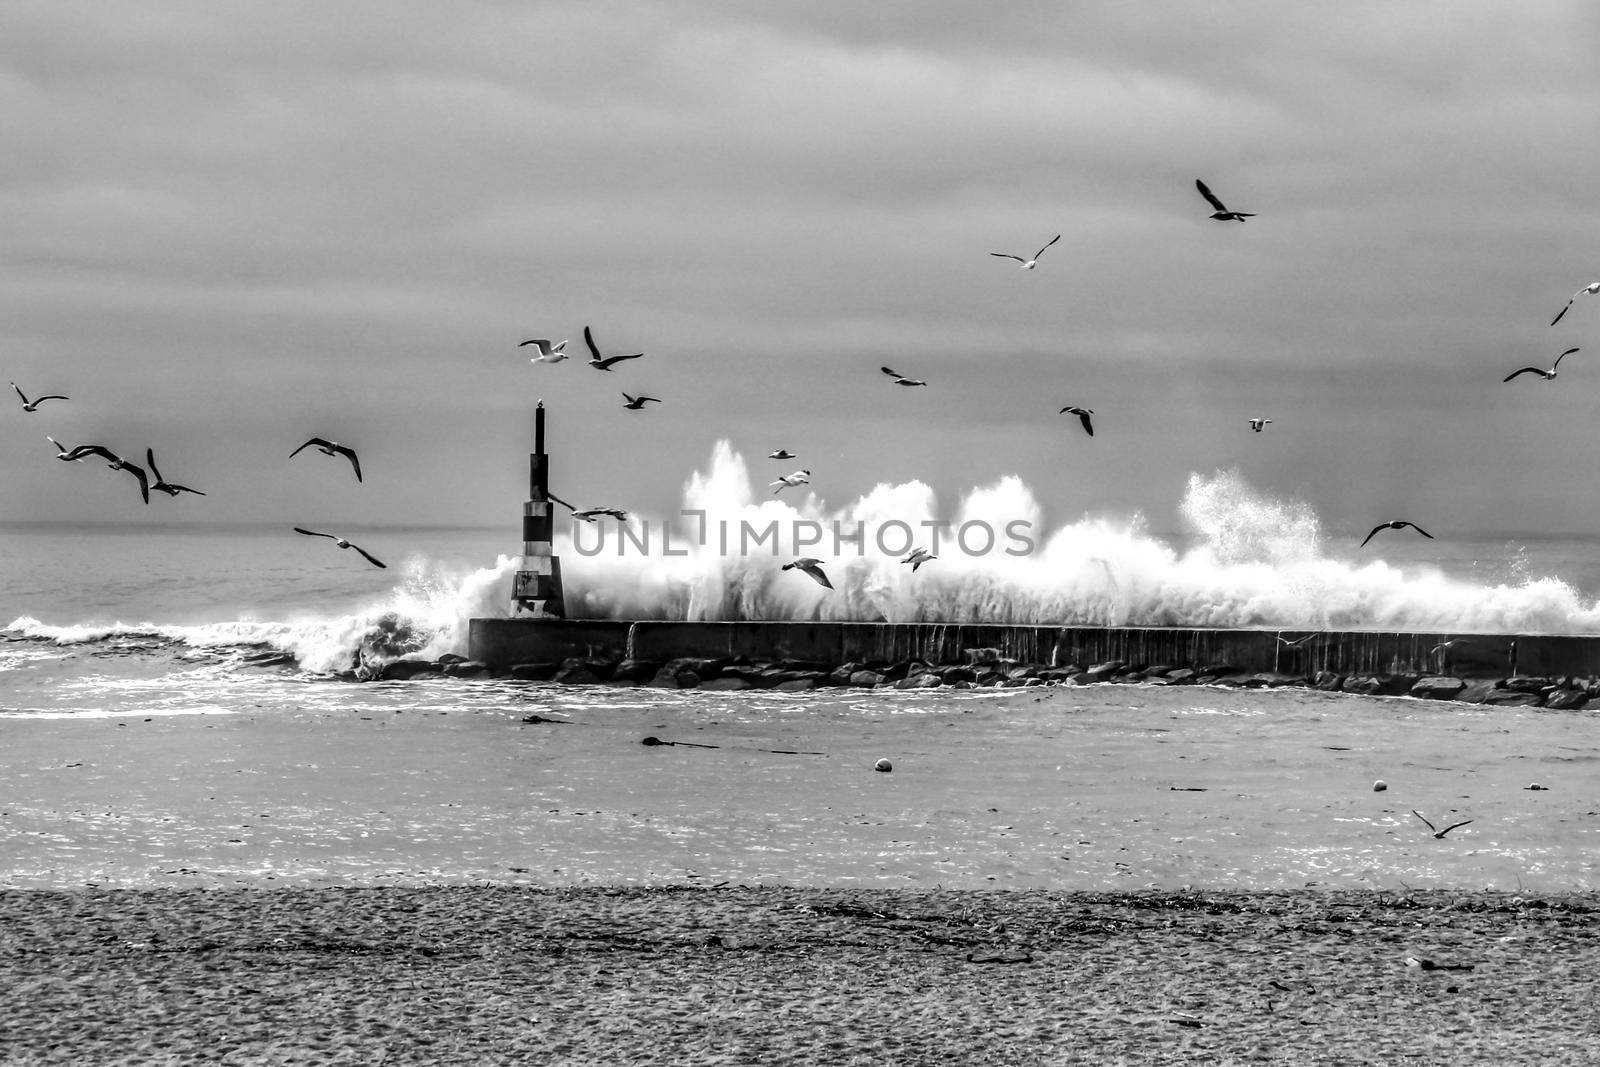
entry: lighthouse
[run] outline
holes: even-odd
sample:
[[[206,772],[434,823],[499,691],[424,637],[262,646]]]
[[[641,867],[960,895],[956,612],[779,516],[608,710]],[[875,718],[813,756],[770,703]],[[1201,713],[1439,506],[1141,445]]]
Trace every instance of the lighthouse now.
[[[540,618],[564,618],[564,605],[559,557],[553,554],[554,504],[548,492],[548,461],[545,451],[545,410],[541,399],[535,411],[535,450],[530,456],[529,498],[524,505],[523,528],[523,552],[513,582],[513,615]]]

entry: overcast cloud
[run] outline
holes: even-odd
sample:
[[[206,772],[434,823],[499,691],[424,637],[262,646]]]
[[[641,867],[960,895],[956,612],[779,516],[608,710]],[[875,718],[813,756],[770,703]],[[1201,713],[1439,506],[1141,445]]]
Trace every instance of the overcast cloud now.
[[[0,8],[0,329],[8,380],[74,398],[31,415],[0,406],[0,520],[505,523],[515,549],[535,398],[549,405],[556,490],[567,497],[665,514],[723,436],[766,478],[771,448],[800,452],[818,494],[837,508],[881,481],[926,480],[952,511],[961,492],[1014,472],[1033,487],[1051,523],[1138,510],[1168,529],[1190,472],[1237,466],[1258,488],[1312,502],[1328,527],[1358,529],[1401,514],[1444,531],[1588,531],[1600,518],[1588,481],[1600,458],[1600,297],[1547,325],[1572,292],[1600,276],[1597,155],[1600,97],[1596,8],[1575,3],[736,3],[88,3],[12,1]],[[161,455],[163,473],[211,495],[142,505],[122,480],[55,463],[44,437]],[[527,363],[526,337],[580,338],[587,322],[606,351],[648,353],[614,373]],[[368,481],[288,453],[315,433],[358,446]],[[1243,225],[1210,222],[1195,177],[1254,218]],[[1578,344],[1556,381],[1499,379]],[[1065,234],[1031,273],[987,254],[1032,251]],[[1096,410],[1093,440],[1057,409],[1071,402]],[[622,411],[620,389],[663,398],[646,412]],[[893,387],[880,363],[930,382],[926,390]]]

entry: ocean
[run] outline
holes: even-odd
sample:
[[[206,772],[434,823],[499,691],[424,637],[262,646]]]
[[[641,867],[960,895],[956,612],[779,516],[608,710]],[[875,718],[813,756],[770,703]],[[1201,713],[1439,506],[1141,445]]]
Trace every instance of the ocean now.
[[[387,570],[281,527],[3,525],[0,538],[0,771],[9,789],[0,816],[0,886],[314,884],[504,881],[553,884],[678,882],[1124,888],[1140,886],[1590,888],[1600,822],[1583,798],[1600,749],[1585,712],[1557,713],[1309,692],[1109,685],[1009,691],[706,693],[441,678],[361,684],[333,678],[372,626],[388,625],[421,657],[464,652],[466,619],[505,614],[519,530],[370,528],[342,532],[390,564]],[[1080,621],[1309,627],[1328,624],[1599,632],[1600,540],[1567,538],[1385,539],[1374,559],[1352,549],[1228,546],[1194,533],[1164,540],[1137,527],[1090,523],[1058,533],[1039,559],[995,561],[946,554],[913,577],[892,558],[832,559],[841,601],[896,619],[975,610],[1014,621],[1041,621],[1052,603]],[[776,558],[580,556],[563,537],[570,604],[597,614],[639,606],[658,617],[820,617],[821,586],[778,570]],[[1473,821],[1441,842],[1424,832],[1412,809],[1438,821]],[[1068,541],[1095,558],[1083,566],[1059,564]],[[642,747],[647,734],[691,745]]]

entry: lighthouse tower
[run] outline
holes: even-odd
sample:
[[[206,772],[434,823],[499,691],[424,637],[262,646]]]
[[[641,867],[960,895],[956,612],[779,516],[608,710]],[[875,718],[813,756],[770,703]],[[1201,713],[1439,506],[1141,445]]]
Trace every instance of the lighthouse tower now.
[[[564,618],[564,605],[559,558],[553,554],[554,504],[548,493],[548,461],[545,452],[544,404],[539,400],[535,416],[535,450],[530,456],[530,482],[529,497],[524,506],[523,529],[523,552],[513,583],[513,616],[531,615],[536,618]]]

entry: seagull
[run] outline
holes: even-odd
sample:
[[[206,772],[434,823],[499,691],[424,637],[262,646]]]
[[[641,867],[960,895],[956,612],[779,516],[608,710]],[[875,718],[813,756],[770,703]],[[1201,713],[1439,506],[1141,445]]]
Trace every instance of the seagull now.
[[[318,437],[314,437],[301,445],[291,453],[291,458],[305,448],[314,445],[323,453],[329,456],[344,455],[351,463],[358,481],[363,481],[359,461],[354,449],[344,445]]]
[[[1252,430],[1258,433],[1261,432],[1266,424],[1270,424],[1273,420],[1266,418],[1252,418],[1248,420],[1251,426]]]
[[[537,345],[539,355],[530,359],[532,363],[542,362],[553,363],[559,362],[569,358],[564,350],[568,340],[563,340],[553,345],[548,339],[531,339],[519,343],[518,347],[529,345]]]
[[[609,516],[623,522],[627,521],[627,513],[621,509],[610,507],[591,507],[584,509],[575,509],[571,512],[574,518],[587,522],[593,523],[598,517]]]
[[[1196,178],[1196,186],[1201,194],[1216,210],[1209,218],[1221,221],[1242,221],[1249,217],[1254,217],[1255,213],[1231,211],[1213,194],[1202,180]]]
[[[1443,839],[1452,830],[1469,824],[1475,820],[1467,820],[1450,825],[1441,830],[1437,829],[1428,819],[1413,809],[1412,814],[1422,821],[1433,834],[1434,839]]]
[[[321,533],[301,528],[295,527],[295,532],[309,536],[329,538],[341,549],[354,549],[369,562],[379,568],[386,568],[385,564],[374,557],[358,546],[343,538],[332,534]]]
[[[803,572],[828,589],[834,588],[821,567],[821,561],[808,557],[803,557],[786,564],[782,565],[781,569],[785,571],[792,569],[797,569]]]
[[[780,448],[770,453],[767,458],[780,460],[797,458],[795,454],[785,449]]]
[[[1559,322],[1572,305],[1577,296],[1600,294],[1600,280],[1591,283],[1574,294],[1567,304],[1551,321],[1552,326]]]
[[[1567,355],[1581,350],[1575,347],[1566,350],[1557,357],[1552,367],[1548,370],[1544,370],[1534,367],[1524,367],[1504,377],[1503,382],[1508,382],[1521,374],[1532,373],[1540,376],[1546,380],[1553,380],[1556,376],[1560,361]]]
[[[62,445],[52,437],[47,436],[47,440],[57,449],[57,458],[64,461],[76,461],[81,462],[82,458],[77,449],[69,450]]]
[[[114,470],[125,470],[134,475],[139,483],[143,503],[149,504],[149,480],[144,470],[100,445],[82,445],[57,456],[64,460],[79,460],[89,455],[96,455],[108,460],[108,468]]]
[[[775,496],[785,487],[792,487],[809,483],[810,469],[802,469],[782,477],[768,484],[778,486],[774,493]]]
[[[939,558],[919,546],[899,562],[903,563],[912,563],[914,573],[923,563]]]
[[[622,391],[622,395],[627,402],[624,406],[628,409],[633,410],[641,410],[646,402],[662,402],[657,398],[646,396],[632,396]]]
[[[23,411],[30,413],[35,412],[39,404],[47,400],[61,399],[66,400],[71,398],[63,395],[48,395],[40,396],[31,401],[13,381],[12,386],[23,403]]]
[[[1405,520],[1397,520],[1377,524],[1358,547],[1363,547],[1380,531],[1386,529],[1399,529],[1410,526],[1423,536],[1429,539],[1434,539],[1432,535],[1413,523]]]
[[[1452,650],[1456,647],[1471,644],[1469,640],[1461,638],[1453,638],[1445,641],[1432,647],[1429,651],[1429,655],[1439,654],[1439,669],[1442,674],[1447,666],[1447,661],[1450,657]]]
[[[992,252],[991,256],[1016,260],[1021,265],[1020,269],[1029,270],[1034,269],[1042,253],[1059,240],[1062,236],[1058,234],[1043,246],[1032,258],[1028,259],[1013,254]]]
[[[641,358],[644,353],[639,353],[602,358],[593,340],[590,328],[586,325],[584,329],[584,335],[585,341],[592,355],[588,365],[600,370],[610,371],[615,363],[630,359]]]
[[[926,386],[926,382],[922,380],[912,379],[899,374],[887,366],[881,367],[882,372],[894,378],[896,384],[904,386]]]
[[[1302,649],[1312,640],[1324,631],[1317,631],[1292,640],[1285,638],[1280,635],[1276,635],[1276,638],[1281,645],[1294,649]]]
[[[1068,406],[1062,408],[1059,413],[1071,413],[1078,416],[1086,432],[1089,436],[1093,436],[1094,432],[1090,417],[1093,413],[1092,409],[1087,409],[1074,406]]]
[[[186,492],[198,495],[207,495],[202,491],[196,490],[186,486],[167,482],[162,477],[154,461],[152,449],[147,448],[147,464],[150,475],[156,480],[149,486],[152,490],[166,493],[174,498],[182,492]]]

